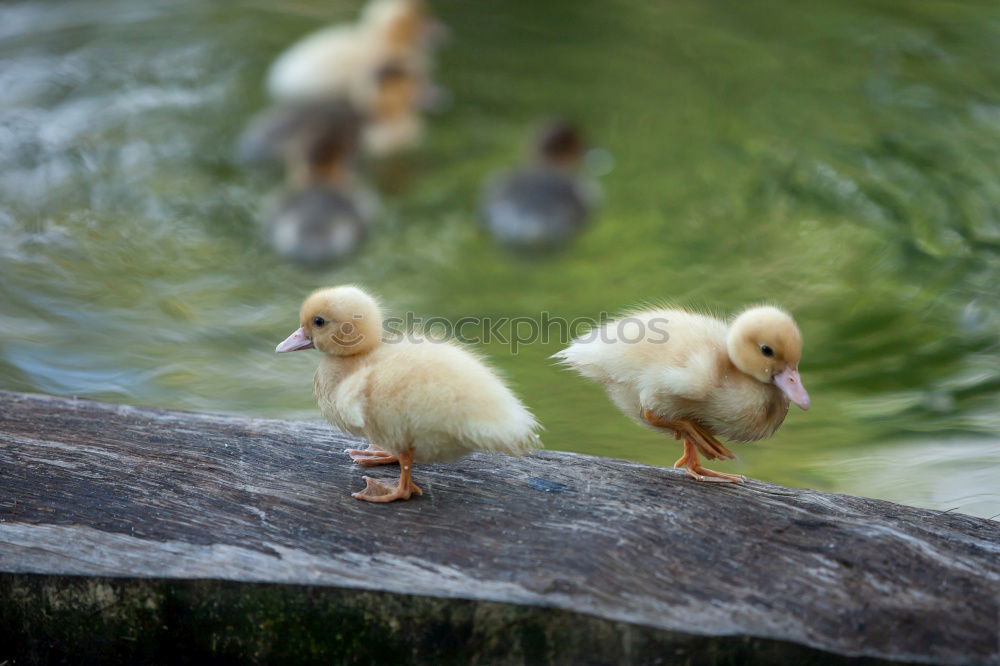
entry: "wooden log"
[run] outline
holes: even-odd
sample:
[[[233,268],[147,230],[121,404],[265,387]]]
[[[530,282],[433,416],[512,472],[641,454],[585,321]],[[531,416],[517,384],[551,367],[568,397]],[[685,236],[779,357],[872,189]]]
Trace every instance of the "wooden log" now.
[[[0,663],[189,661],[366,663],[615,664],[690,663],[999,663],[1000,525],[994,521],[758,482],[735,485],[696,483],[677,470],[561,452],[541,452],[517,459],[477,454],[457,463],[416,467],[423,497],[379,506],[351,499],[363,472],[341,450],[359,443],[323,424],[186,413],[0,392]],[[399,472],[392,466],[366,472],[389,478]]]

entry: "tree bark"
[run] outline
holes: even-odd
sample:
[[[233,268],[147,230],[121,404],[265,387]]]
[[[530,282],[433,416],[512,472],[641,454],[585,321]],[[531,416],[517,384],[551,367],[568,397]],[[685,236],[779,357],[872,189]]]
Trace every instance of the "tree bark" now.
[[[349,497],[364,486],[360,476],[396,477],[398,466],[360,469],[342,451],[363,444],[323,424],[177,412],[33,395],[0,393],[0,663],[207,661],[334,663],[634,664],[671,663],[999,663],[1000,523],[968,516],[918,509],[871,499],[786,488],[751,480],[741,485],[697,483],[678,470],[548,450],[520,458],[477,454],[452,464],[415,466],[414,477],[425,493],[407,502],[377,505]]]

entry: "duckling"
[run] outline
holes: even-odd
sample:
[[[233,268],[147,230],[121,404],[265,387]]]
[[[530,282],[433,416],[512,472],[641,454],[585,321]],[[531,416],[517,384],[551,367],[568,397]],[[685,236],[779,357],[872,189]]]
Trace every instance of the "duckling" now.
[[[600,329],[578,338],[568,347],[553,356],[582,375],[603,385],[613,403],[631,419],[684,440],[684,454],[674,465],[685,468],[687,474],[698,481],[741,482],[745,476],[716,472],[700,466],[699,453],[709,459],[734,458],[733,454],[716,439],[716,435],[739,441],[758,440],[772,435],[785,419],[790,401],[806,411],[811,403],[798,371],[802,348],[802,335],[791,316],[775,306],[759,306],[746,309],[728,324],[713,317],[680,309],[655,309],[636,312],[622,319],[603,324]]]
[[[375,92],[372,96],[369,118],[362,135],[362,146],[365,153],[377,159],[416,148],[422,140],[424,133],[424,121],[418,109],[419,84],[413,72],[397,62],[389,62],[375,72]]]
[[[265,231],[276,251],[281,255],[310,267],[320,267],[343,260],[357,251],[367,238],[378,209],[377,198],[358,181],[348,166],[357,151],[357,132],[348,132],[336,125],[328,125],[324,134],[321,125],[304,144],[284,148],[289,176],[289,188],[275,201],[264,207]]]
[[[421,142],[424,132],[424,121],[418,110],[418,83],[414,73],[397,62],[389,62],[373,72],[365,94],[365,102],[361,105],[347,98],[315,99],[280,105],[261,114],[251,121],[239,141],[238,152],[241,160],[249,164],[263,165],[281,160],[294,165],[313,142],[335,135],[346,141],[358,139],[361,150],[368,155],[379,158],[414,148]]]
[[[485,189],[481,205],[481,213],[485,226],[501,244],[518,249],[551,249],[562,246],[574,238],[585,225],[596,202],[596,189],[580,177],[579,170],[585,146],[578,130],[569,122],[559,121],[546,126],[537,134],[535,163],[491,181]]]
[[[337,141],[350,149],[353,153],[358,147],[366,120],[365,115],[346,99],[323,99],[284,105],[269,109],[251,120],[240,138],[237,150],[240,159],[249,164],[265,165],[271,163],[284,163],[288,170],[299,169],[312,146],[317,143]]]
[[[277,353],[316,348],[323,354],[313,382],[314,395],[324,416],[339,429],[369,439],[370,449],[347,449],[346,453],[361,466],[400,463],[400,477],[393,486],[367,476],[365,489],[351,496],[371,503],[404,500],[423,492],[412,480],[413,464],[457,459],[476,449],[517,455],[539,445],[536,420],[495,373],[478,358],[453,342],[430,341],[414,334],[393,338],[382,338],[382,311],[374,298],[356,286],[348,285],[318,290],[305,299],[300,311],[300,327],[275,348]]]
[[[388,61],[400,61],[417,72],[419,79],[430,88],[431,53],[447,30],[430,16],[425,2],[421,0],[375,0],[367,5],[357,25],[335,25],[309,35],[294,44],[275,60],[267,75],[267,89],[274,99],[280,102],[295,102],[307,99],[345,97],[363,105],[370,76]]]

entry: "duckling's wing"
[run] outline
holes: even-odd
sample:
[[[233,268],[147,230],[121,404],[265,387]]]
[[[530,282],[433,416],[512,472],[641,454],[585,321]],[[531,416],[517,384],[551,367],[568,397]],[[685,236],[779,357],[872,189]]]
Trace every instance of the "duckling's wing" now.
[[[718,381],[718,366],[714,353],[709,350],[693,352],[682,364],[646,370],[641,381],[643,385],[640,394],[643,405],[648,408],[654,406],[659,398],[666,395],[697,401],[705,399]]]
[[[342,430],[356,434],[363,434],[366,424],[365,416],[368,406],[367,389],[370,373],[363,369],[352,373],[341,380],[333,382],[326,381],[324,377],[324,368],[322,364],[314,377],[313,392],[321,412],[327,420]]]
[[[369,373],[356,371],[339,383],[334,394],[334,399],[344,424],[354,431],[362,431],[365,426],[365,413],[367,405],[366,388]]]
[[[720,355],[724,354],[724,324],[711,318],[679,310],[654,310],[634,313],[626,317],[608,322],[581,337],[553,357],[584,376],[606,385],[614,384],[631,387],[638,395],[647,408],[657,395],[670,395],[695,400],[704,398],[719,381]]]
[[[383,448],[392,452],[412,445],[418,461],[450,460],[475,450],[517,454],[539,446],[536,420],[496,372],[475,355],[455,343],[431,340],[412,334],[392,344],[385,344],[380,348],[377,363],[373,363],[369,397],[371,409],[368,417],[373,435]]]

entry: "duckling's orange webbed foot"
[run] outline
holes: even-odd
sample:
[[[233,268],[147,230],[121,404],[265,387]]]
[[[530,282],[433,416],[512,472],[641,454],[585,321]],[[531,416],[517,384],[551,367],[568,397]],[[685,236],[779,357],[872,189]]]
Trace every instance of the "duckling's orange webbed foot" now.
[[[409,500],[413,494],[422,495],[422,490],[411,481],[405,485],[398,482],[392,485],[388,485],[373,477],[363,476],[366,483],[366,489],[352,494],[353,498],[376,503],[385,503],[400,500]]]
[[[345,451],[354,462],[363,466],[376,466],[395,463],[399,461],[398,457],[390,453],[383,451],[372,446],[371,448],[363,450],[361,449],[345,449]]]
[[[412,463],[413,457],[412,450],[399,454],[399,460],[401,471],[399,479],[395,485],[388,485],[377,479],[366,476],[362,478],[366,483],[366,489],[352,494],[355,499],[378,503],[385,503],[400,500],[408,500],[413,494],[422,495],[422,489],[412,481]]]

